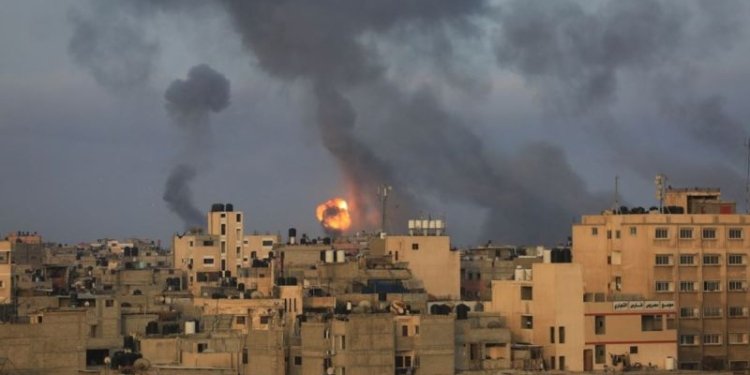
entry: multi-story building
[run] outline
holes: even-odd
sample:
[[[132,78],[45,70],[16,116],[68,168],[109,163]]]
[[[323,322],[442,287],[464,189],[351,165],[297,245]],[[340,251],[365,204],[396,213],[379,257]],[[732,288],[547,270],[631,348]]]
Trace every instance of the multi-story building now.
[[[663,209],[634,209],[583,216],[582,221],[573,226],[573,260],[582,265],[586,290],[601,300],[618,296],[639,295],[649,300],[673,300],[677,307],[676,326],[679,333],[678,366],[683,369],[702,369],[711,370],[723,368],[747,369],[750,356],[750,328],[747,263],[750,246],[750,215],[735,213],[734,203],[721,200],[718,189],[670,189],[666,191]]]
[[[512,279],[517,268],[530,269],[532,264],[541,262],[544,249],[540,247],[528,248],[509,246],[497,246],[490,243],[484,246],[461,250],[461,267],[460,271],[461,297],[465,300],[477,300],[488,301],[492,299],[491,280],[505,280]]]
[[[671,367],[676,354],[676,333],[674,325],[675,313],[673,301],[647,301],[642,298],[625,301],[604,301],[598,302],[585,293],[581,265],[573,263],[541,263],[532,265],[531,273],[521,270],[515,280],[500,280],[492,282],[493,300],[487,309],[500,313],[506,318],[515,343],[528,345],[531,355],[515,357],[514,367],[537,370],[542,368],[575,371],[603,370],[608,367],[630,369],[651,365],[664,369]]]
[[[12,303],[12,273],[11,250],[11,243],[8,241],[0,241],[0,304],[8,304]]]
[[[427,293],[438,299],[450,299],[457,300],[461,299],[460,286],[460,252],[451,249],[450,242],[450,237],[442,233],[425,231],[412,233],[412,235],[386,235],[370,240],[370,251],[373,256],[390,256],[393,262],[404,262],[417,280],[421,280]]]

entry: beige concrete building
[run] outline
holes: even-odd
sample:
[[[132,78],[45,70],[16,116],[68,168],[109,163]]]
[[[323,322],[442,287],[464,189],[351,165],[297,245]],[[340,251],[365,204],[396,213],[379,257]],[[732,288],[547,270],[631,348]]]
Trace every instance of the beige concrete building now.
[[[370,249],[373,256],[390,256],[393,262],[403,262],[411,272],[414,277],[422,282],[427,293],[435,299],[447,299],[460,300],[460,252],[452,250],[450,246],[450,237],[443,235],[408,235],[406,236],[388,236],[372,239],[370,243]]]
[[[669,358],[676,358],[676,331],[674,325],[674,301],[618,301],[602,302],[584,301],[582,266],[574,263],[541,263],[532,265],[532,272],[521,272],[515,280],[492,281],[493,299],[487,310],[501,313],[506,318],[516,344],[541,348],[535,355],[514,360],[514,367],[528,369],[557,369],[573,371],[603,370],[605,366],[622,368],[639,362],[643,367],[650,363],[664,369]]]
[[[648,300],[673,300],[677,305],[676,324],[679,334],[679,367],[683,369],[748,369],[750,354],[750,327],[747,268],[750,245],[750,215],[734,213],[734,203],[721,201],[717,189],[667,189],[665,196],[665,212],[635,210],[584,216],[579,224],[573,226],[573,261],[582,265],[586,289],[599,300],[639,295]]]
[[[0,360],[3,364],[3,369],[12,370],[16,373],[35,373],[69,375],[77,375],[81,369],[85,369],[87,355],[86,344],[90,329],[88,322],[86,309],[59,309],[40,312],[31,316],[24,323],[4,324],[0,327]]]
[[[0,304],[9,304],[13,302],[12,299],[12,275],[13,273],[12,268],[11,249],[11,245],[9,241],[0,241]]]

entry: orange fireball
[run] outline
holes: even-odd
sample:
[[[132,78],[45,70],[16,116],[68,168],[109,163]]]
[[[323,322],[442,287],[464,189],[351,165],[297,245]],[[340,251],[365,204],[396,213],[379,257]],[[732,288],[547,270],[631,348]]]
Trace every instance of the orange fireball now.
[[[347,202],[343,199],[339,198],[333,198],[317,206],[316,213],[317,218],[327,232],[332,233],[339,234],[348,229],[351,225],[351,218],[349,214]]]

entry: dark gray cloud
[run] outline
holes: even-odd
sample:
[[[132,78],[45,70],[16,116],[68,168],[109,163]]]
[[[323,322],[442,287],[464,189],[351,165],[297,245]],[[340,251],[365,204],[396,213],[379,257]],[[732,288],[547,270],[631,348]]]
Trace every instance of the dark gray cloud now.
[[[203,221],[201,212],[193,202],[190,184],[195,178],[198,172],[198,165],[203,163],[206,156],[212,146],[203,140],[210,136],[209,113],[214,112],[219,112],[229,106],[230,100],[230,82],[224,75],[216,71],[206,64],[202,64],[193,67],[189,70],[187,80],[178,79],[172,82],[165,92],[166,107],[175,122],[187,135],[187,143],[181,156],[180,161],[171,172],[167,180],[163,197],[169,208],[181,218],[187,228],[201,226]]]

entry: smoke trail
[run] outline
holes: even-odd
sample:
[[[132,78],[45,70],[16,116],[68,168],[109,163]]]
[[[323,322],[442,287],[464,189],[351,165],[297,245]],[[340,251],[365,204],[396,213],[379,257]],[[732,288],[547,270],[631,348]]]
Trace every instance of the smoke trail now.
[[[199,226],[203,223],[201,211],[193,204],[190,184],[197,175],[199,163],[211,146],[202,140],[210,136],[209,113],[218,113],[229,105],[230,89],[230,83],[228,79],[207,65],[203,64],[191,67],[186,80],[178,79],[172,82],[165,92],[166,108],[176,125],[185,132],[188,138],[188,142],[181,158],[181,162],[173,169],[166,183],[163,199],[171,210],[181,218],[187,228]]]
[[[163,197],[169,208],[183,220],[186,228],[193,228],[202,226],[204,221],[202,212],[192,203],[192,192],[190,188],[190,183],[196,176],[196,170],[192,166],[181,164],[175,167],[171,172],[167,180]]]

